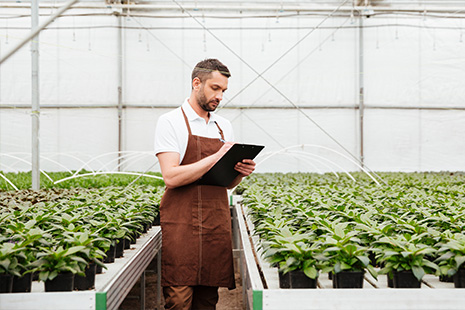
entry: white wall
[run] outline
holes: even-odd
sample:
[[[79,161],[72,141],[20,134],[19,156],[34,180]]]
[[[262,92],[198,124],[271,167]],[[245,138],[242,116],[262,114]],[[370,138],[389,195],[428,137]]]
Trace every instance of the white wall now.
[[[265,155],[296,145],[305,145],[271,157],[259,165],[258,171],[327,171],[358,170],[346,150],[356,157],[360,156],[360,134],[358,104],[359,82],[359,63],[358,20],[340,17],[327,19],[318,30],[313,29],[324,17],[300,17],[287,18],[198,18],[215,36],[190,18],[154,18],[126,17],[122,20],[124,28],[123,65],[123,103],[129,107],[123,113],[123,151],[135,151],[125,164],[125,169],[144,171],[153,165],[153,134],[158,117],[169,110],[154,107],[179,105],[190,93],[190,73],[196,62],[207,57],[215,57],[227,64],[232,73],[228,90],[219,113],[231,119],[238,141],[266,144]],[[461,42],[462,20],[397,16],[375,16],[364,20],[364,87],[365,92],[364,145],[364,163],[373,170],[400,171],[465,170],[464,116],[465,112],[465,43]],[[46,157],[58,161],[62,166],[43,159],[40,167],[45,170],[79,169],[86,160],[108,153],[89,164],[92,169],[113,169],[116,165],[118,122],[117,109],[103,107],[117,105],[117,19],[113,16],[76,16],[60,18],[40,35],[41,152]],[[10,153],[29,161],[30,143],[30,109],[17,107],[30,104],[30,51],[26,46],[0,67],[0,171],[29,170],[28,164],[6,156]],[[29,18],[0,19],[0,55],[4,54],[28,32]],[[76,108],[46,109],[48,105],[72,105]],[[9,14],[28,14],[25,10],[10,10]],[[266,70],[262,79],[255,77]],[[72,10],[73,14],[90,12]],[[454,108],[450,110],[434,110],[445,107]]]

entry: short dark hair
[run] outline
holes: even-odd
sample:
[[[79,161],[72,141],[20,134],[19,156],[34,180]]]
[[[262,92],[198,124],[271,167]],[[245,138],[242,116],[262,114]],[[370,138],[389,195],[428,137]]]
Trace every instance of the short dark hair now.
[[[194,78],[198,77],[202,83],[209,78],[212,72],[217,71],[220,73],[224,76],[228,78],[232,75],[231,74],[228,68],[222,63],[217,59],[206,59],[202,61],[198,62],[192,72],[192,80],[193,82]]]

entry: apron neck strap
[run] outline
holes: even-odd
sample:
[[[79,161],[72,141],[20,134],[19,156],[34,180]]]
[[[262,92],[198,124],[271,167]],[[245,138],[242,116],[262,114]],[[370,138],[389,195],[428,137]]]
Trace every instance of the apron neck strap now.
[[[216,121],[213,122],[216,124],[216,125],[219,131],[220,137],[221,135],[222,140],[224,140],[224,137],[222,129],[220,127]]]
[[[189,124],[188,118],[187,117],[182,107],[181,106],[181,110],[187,127],[189,135],[192,135],[191,128]],[[214,121],[214,122],[218,129],[221,137],[224,141],[224,135],[222,130],[216,121]]]
[[[181,110],[186,124],[188,131],[189,135],[192,135],[191,129],[186,115],[182,107],[181,106]]]

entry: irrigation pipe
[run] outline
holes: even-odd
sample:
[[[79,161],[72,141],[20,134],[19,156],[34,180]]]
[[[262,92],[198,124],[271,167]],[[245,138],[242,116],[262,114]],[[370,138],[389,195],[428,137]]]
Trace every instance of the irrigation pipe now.
[[[280,150],[273,153],[264,159],[263,159],[259,162],[257,164],[262,162],[275,155],[276,154],[283,153],[293,148],[302,148],[302,150],[305,146],[321,148],[335,153],[343,157],[353,163],[369,176],[376,184],[380,186],[381,184],[363,167],[356,161],[349,157],[345,155],[330,148],[319,145],[309,144],[299,144],[301,145],[296,145],[284,148]]]
[[[1,155],[7,157],[13,158],[20,162],[22,162],[28,164],[30,166],[32,166],[32,164],[31,162],[24,159],[20,158],[19,157],[7,154],[0,154]],[[40,168],[40,172],[46,176],[51,182],[54,182],[52,178],[44,171],[41,169]]]
[[[128,151],[126,151],[127,155],[122,156],[118,156],[118,157],[114,159],[109,161],[105,164],[99,169],[96,171],[99,172],[103,171],[106,167],[115,162],[119,162],[121,159],[122,161],[114,168],[116,169],[122,166],[125,162],[124,160],[131,160],[128,158],[133,157],[137,157],[150,154],[150,152],[129,151]],[[117,153],[121,153],[123,152],[119,152]]]
[[[54,184],[56,184],[69,180],[82,177],[89,176],[101,175],[108,174],[113,174],[132,175],[143,176],[151,178],[160,179],[164,179],[161,177],[152,175],[136,173],[132,172],[122,172],[114,171],[116,172],[110,171],[106,172],[99,172],[93,173],[81,174],[74,176],[75,175],[65,178],[64,178],[54,182]]]
[[[301,154],[299,155],[306,156],[313,156],[320,159],[324,161],[328,161],[329,162],[335,166],[340,169],[350,178],[356,183],[357,183],[356,179],[345,169],[339,165],[334,162],[329,160],[329,159],[316,155],[317,154],[308,153],[301,151],[291,151],[294,153]],[[336,175],[339,177],[337,174]]]
[[[9,184],[17,191],[19,190],[7,177],[2,174],[4,173],[0,173],[0,176]]]
[[[133,151],[124,151],[120,152],[110,152],[102,154],[99,155],[92,158],[88,161],[82,166],[74,173],[74,176],[78,175],[79,172],[86,166],[93,161],[106,156],[118,154],[131,153],[133,153]]]

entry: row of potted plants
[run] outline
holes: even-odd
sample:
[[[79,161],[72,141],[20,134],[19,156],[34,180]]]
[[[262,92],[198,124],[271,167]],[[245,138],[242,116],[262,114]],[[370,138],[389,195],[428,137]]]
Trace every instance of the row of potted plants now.
[[[140,185],[128,188],[110,187],[99,189],[86,189],[52,190],[8,192],[1,192],[0,221],[0,292],[30,291],[33,274],[45,284],[45,291],[59,290],[88,289],[93,288],[95,274],[104,264],[113,262],[115,257],[122,257],[125,248],[129,248],[130,242],[135,243],[138,236],[157,223],[158,208],[162,193],[162,187],[144,186]],[[66,287],[57,282],[62,277],[67,277],[71,283]],[[25,288],[20,287],[21,282],[25,284]]]
[[[303,174],[268,174],[251,176],[237,189],[243,196],[243,202],[247,207],[256,234],[260,236],[260,246],[267,260],[279,269],[284,286],[297,287],[285,277],[304,273],[308,279],[317,279],[320,272],[328,272],[333,275],[333,287],[346,287],[344,279],[346,272],[359,278],[357,286],[363,286],[363,274],[366,270],[376,279],[380,273],[388,275],[389,285],[395,287],[420,287],[424,274],[436,274],[444,281],[450,281],[454,278],[456,287],[464,287],[462,276],[465,259],[465,238],[461,231],[465,221],[461,216],[465,210],[465,177],[461,174],[430,173],[420,174],[393,174],[383,173],[382,177],[385,183],[380,186],[362,175],[356,175],[356,183],[349,177],[329,175]]]

